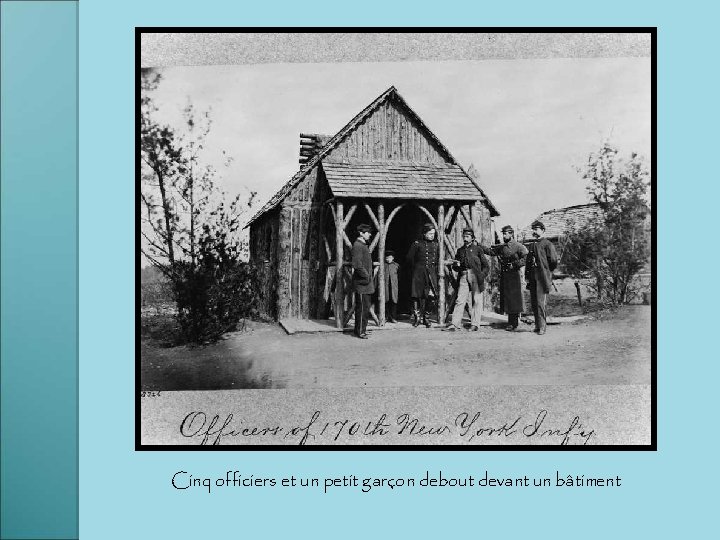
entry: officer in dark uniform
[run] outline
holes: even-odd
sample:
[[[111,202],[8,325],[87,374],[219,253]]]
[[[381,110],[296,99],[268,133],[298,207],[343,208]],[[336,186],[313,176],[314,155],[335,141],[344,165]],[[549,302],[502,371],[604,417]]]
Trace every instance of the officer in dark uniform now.
[[[364,339],[368,338],[366,331],[371,300],[371,296],[375,290],[373,279],[373,266],[368,244],[371,234],[371,227],[365,223],[357,226],[358,237],[354,243],[352,249],[353,283],[355,299],[355,322],[354,335],[359,338]]]
[[[536,220],[531,225],[532,232],[535,242],[530,245],[527,258],[526,273],[527,286],[531,294],[531,300],[535,321],[535,332],[541,335],[545,334],[547,314],[546,309],[546,303],[552,282],[552,274],[558,264],[558,257],[554,246],[545,236],[545,227],[543,223]]]
[[[512,226],[506,225],[502,229],[504,243],[495,245],[489,248],[482,246],[483,252],[489,255],[498,257],[501,271],[500,282],[500,302],[504,312],[508,315],[508,322],[506,329],[512,332],[518,328],[520,314],[524,313],[525,307],[522,287],[521,270],[525,265],[528,252],[527,248],[515,240]]]
[[[467,305],[471,315],[471,330],[478,331],[482,314],[483,301],[484,281],[489,271],[489,264],[482,251],[481,247],[475,243],[475,235],[473,229],[467,228],[463,230],[463,245],[458,249],[452,266],[458,273],[457,297],[452,317],[452,322],[443,330],[454,331],[462,327],[462,318]]]
[[[427,223],[423,226],[423,238],[414,242],[408,252],[406,259],[412,270],[411,295],[413,314],[414,319],[413,326],[417,327],[422,322],[427,328],[431,326],[428,317],[432,302],[437,298],[438,290],[439,247],[436,238],[436,231],[434,225]]]

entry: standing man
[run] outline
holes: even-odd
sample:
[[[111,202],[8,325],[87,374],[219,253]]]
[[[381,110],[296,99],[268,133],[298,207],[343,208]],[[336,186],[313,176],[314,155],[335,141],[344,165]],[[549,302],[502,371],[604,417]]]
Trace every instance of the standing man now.
[[[527,259],[526,272],[527,287],[531,294],[531,300],[535,321],[535,332],[542,336],[546,331],[546,301],[552,282],[552,273],[557,266],[558,262],[556,251],[552,243],[544,237],[545,227],[541,221],[536,221],[531,224],[532,234],[536,241],[530,247]]]
[[[439,260],[439,248],[435,239],[436,233],[435,226],[427,222],[423,227],[423,238],[414,242],[409,250],[406,258],[412,269],[411,293],[412,305],[414,319],[413,326],[418,327],[421,321],[427,328],[431,326],[428,317],[429,303],[437,297],[438,285],[437,279]]]
[[[508,315],[508,323],[505,330],[512,331],[517,329],[519,322],[519,317],[525,308],[521,276],[521,268],[526,265],[527,248],[514,239],[514,231],[511,226],[507,225],[501,229],[504,243],[496,245],[491,248],[482,247],[483,252],[489,255],[498,257],[501,272],[500,281],[500,302],[504,312]]]
[[[357,226],[358,237],[354,243],[352,249],[353,281],[355,306],[354,314],[355,318],[354,335],[362,339],[369,339],[366,331],[371,300],[371,296],[375,289],[373,282],[373,266],[368,244],[371,234],[371,227],[365,223]]]
[[[484,282],[489,270],[489,264],[482,252],[482,248],[474,242],[475,237],[473,229],[463,229],[463,245],[458,249],[453,264],[453,269],[458,272],[458,289],[457,298],[452,316],[452,322],[442,330],[455,331],[462,326],[462,319],[467,304],[471,315],[471,331],[477,331],[481,320],[484,286]]]
[[[394,260],[394,250],[386,250],[385,255],[385,272],[384,272],[387,321],[391,323],[397,322],[397,306],[399,289],[398,288],[398,275],[400,267]]]

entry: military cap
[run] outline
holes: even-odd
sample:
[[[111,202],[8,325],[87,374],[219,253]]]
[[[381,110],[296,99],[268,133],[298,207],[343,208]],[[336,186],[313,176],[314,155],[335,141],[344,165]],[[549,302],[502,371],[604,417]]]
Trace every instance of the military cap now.
[[[423,226],[423,233],[426,233],[431,230],[435,230],[435,226],[431,223],[425,223]]]
[[[386,250],[385,252],[385,256],[390,256],[388,255],[394,256],[395,254],[394,250]]]
[[[533,222],[531,226],[531,229],[539,228],[545,231],[545,227],[543,223],[541,221],[537,220]]]
[[[514,229],[509,225],[505,225],[507,226],[502,227],[501,232],[505,233],[506,232],[510,232],[508,233],[514,234]]]
[[[472,228],[464,228],[462,232],[462,235],[469,234],[474,238],[475,238],[475,234]]]
[[[367,224],[359,224],[356,229],[358,233],[358,234],[372,231],[372,228]]]

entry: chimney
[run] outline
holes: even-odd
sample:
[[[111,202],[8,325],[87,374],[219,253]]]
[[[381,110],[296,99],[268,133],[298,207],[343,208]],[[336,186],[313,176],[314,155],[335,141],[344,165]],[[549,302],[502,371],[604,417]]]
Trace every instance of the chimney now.
[[[327,135],[300,133],[300,154],[299,163],[304,165],[318,153],[331,137]]]

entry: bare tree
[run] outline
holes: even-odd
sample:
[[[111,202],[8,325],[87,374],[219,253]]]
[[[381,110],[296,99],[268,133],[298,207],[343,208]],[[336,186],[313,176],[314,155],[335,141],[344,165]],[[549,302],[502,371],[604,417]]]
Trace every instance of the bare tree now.
[[[207,137],[212,127],[211,111],[198,111],[189,100],[183,111],[183,121],[180,130],[158,122],[156,118],[158,109],[151,96],[161,82],[161,74],[151,69],[142,71],[141,120],[141,169],[142,179],[141,200],[143,207],[142,219],[143,253],[150,262],[168,275],[172,273],[176,262],[186,259],[195,265],[199,239],[207,228],[215,230],[233,223],[233,219],[223,219],[222,215],[228,208],[237,213],[238,220],[255,201],[256,192],[241,193],[228,203],[226,193],[217,187],[218,171],[203,160]],[[223,150],[224,167],[231,165],[232,159]],[[235,228],[227,241],[237,236]]]
[[[186,164],[174,130],[166,125],[161,125],[154,119],[157,108],[151,98],[152,91],[156,89],[161,79],[161,75],[152,69],[143,69],[141,73],[141,128],[140,132],[141,168],[141,199],[144,209],[142,234],[145,241],[142,253],[158,268],[172,268],[176,260],[174,236],[178,225],[178,220],[173,193],[180,175],[185,172]],[[163,265],[164,259],[169,264]]]

